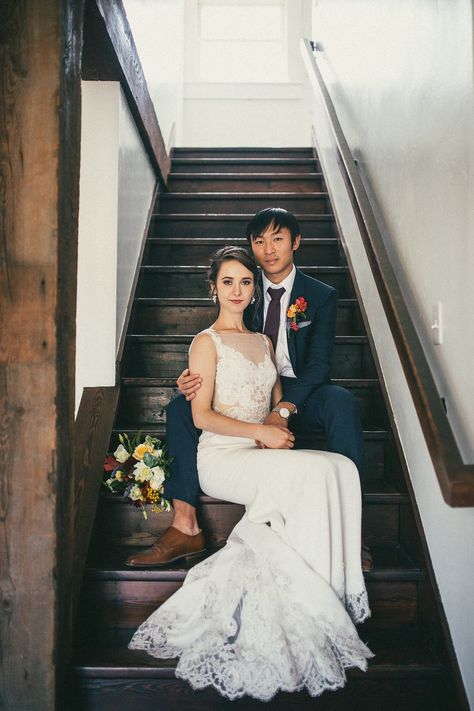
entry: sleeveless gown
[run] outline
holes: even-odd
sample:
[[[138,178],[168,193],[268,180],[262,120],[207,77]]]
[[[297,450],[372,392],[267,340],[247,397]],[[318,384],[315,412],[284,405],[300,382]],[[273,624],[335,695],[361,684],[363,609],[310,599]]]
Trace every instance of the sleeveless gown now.
[[[219,435],[203,431],[197,448],[200,486],[207,495],[245,505],[245,514],[231,533],[225,546],[190,570],[182,587],[139,627],[128,646],[132,649],[141,649],[158,658],[180,657],[175,675],[188,681],[195,690],[211,686],[231,700],[247,695],[266,702],[280,690],[290,692],[306,689],[312,697],[345,685],[347,667],[367,668],[367,659],[374,655],[360,639],[354,625],[368,619],[370,612],[361,565],[361,497],[358,471],[351,460],[338,454],[308,450],[286,450],[258,449],[252,439]],[[213,410],[245,422],[262,422],[270,410],[271,392],[277,376],[265,335],[253,333],[219,333],[211,328],[204,331],[214,342],[217,358]]]

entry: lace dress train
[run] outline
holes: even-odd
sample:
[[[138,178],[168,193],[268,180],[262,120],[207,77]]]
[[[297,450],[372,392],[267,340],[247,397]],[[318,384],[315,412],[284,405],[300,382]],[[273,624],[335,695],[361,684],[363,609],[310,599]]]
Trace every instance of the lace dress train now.
[[[230,699],[247,695],[266,702],[278,692],[306,689],[313,696],[344,686],[346,668],[356,666],[364,671],[372,654],[359,637],[354,625],[367,619],[370,613],[360,560],[361,497],[357,467],[346,457],[326,452],[258,449],[251,440],[202,432],[199,445],[198,466],[201,489],[210,496],[246,505],[245,515],[234,528],[225,547],[190,570],[182,587],[141,625],[128,645],[160,658],[180,656],[175,675],[187,680],[196,690],[211,686]],[[276,375],[266,340],[261,334],[220,334],[208,328],[218,354],[213,409],[248,422],[262,421],[269,410],[271,391]]]

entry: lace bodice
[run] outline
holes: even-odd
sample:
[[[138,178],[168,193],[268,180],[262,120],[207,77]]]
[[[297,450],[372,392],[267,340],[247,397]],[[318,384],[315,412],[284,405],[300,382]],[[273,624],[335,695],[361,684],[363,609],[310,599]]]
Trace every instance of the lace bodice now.
[[[270,411],[272,389],[277,377],[277,372],[272,360],[267,339],[262,333],[219,333],[210,327],[202,332],[207,334],[212,338],[217,354],[217,363],[213,401],[212,406],[215,411],[233,418],[248,422],[262,422]]]

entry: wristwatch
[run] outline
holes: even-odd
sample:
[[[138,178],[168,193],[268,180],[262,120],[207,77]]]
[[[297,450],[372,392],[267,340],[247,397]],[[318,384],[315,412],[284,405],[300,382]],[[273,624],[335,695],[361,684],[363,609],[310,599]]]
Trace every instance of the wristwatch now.
[[[276,406],[272,411],[272,412],[276,412],[283,418],[288,421],[289,417],[293,414],[296,414],[297,411],[296,406],[294,411],[292,413],[288,408],[284,407],[278,408],[278,406]]]

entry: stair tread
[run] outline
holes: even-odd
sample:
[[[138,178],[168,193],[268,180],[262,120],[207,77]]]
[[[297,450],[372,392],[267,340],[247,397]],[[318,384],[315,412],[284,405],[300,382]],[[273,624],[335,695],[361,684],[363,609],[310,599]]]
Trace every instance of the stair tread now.
[[[406,492],[401,492],[395,487],[393,483],[383,479],[369,480],[365,483],[364,503],[405,503],[409,500]],[[209,496],[201,492],[199,499],[199,504],[219,504],[225,506],[239,506],[237,504]],[[120,497],[102,490],[101,498],[106,499],[110,502],[119,504],[123,503]]]
[[[161,387],[172,387],[176,386],[176,378],[133,377],[125,376],[120,379],[123,386],[150,387],[156,386]],[[376,378],[355,378],[351,379],[345,378],[332,378],[330,382],[345,387],[353,387],[376,388],[380,386],[379,380]]]
[[[237,236],[232,238],[210,237],[151,237],[147,238],[147,243],[170,245],[181,245],[208,244],[215,245],[230,242],[238,244],[248,244],[247,238]],[[335,238],[329,237],[304,237],[304,245],[337,245],[339,241]]]
[[[229,164],[264,165],[262,164],[283,165],[288,165],[292,164],[299,165],[309,165],[313,164],[318,160],[313,157],[284,157],[262,156],[221,157],[204,156],[200,157],[188,157],[172,158],[172,167],[177,165],[196,164],[200,165],[207,164],[216,165]]]
[[[142,304],[173,305],[179,306],[184,305],[204,305],[214,306],[210,297],[135,297],[134,303]],[[358,300],[355,298],[339,298],[338,305],[342,307],[350,307],[358,304]]]
[[[136,569],[128,567],[123,563],[127,556],[142,549],[139,544],[126,545],[107,546],[100,550],[96,550],[93,557],[87,563],[85,572],[87,579],[143,581],[183,581],[188,571],[201,561],[215,553],[219,549],[211,548],[199,558],[192,560],[182,560],[156,569]],[[371,550],[374,561],[374,570],[364,574],[366,581],[386,581],[391,580],[402,581],[424,580],[424,573],[401,548],[392,546],[372,546]],[[146,543],[150,543],[149,536]]]
[[[194,337],[194,334],[135,334],[131,333],[126,336],[128,340],[139,342],[175,343],[190,343]],[[335,343],[343,343],[368,344],[368,337],[363,335],[354,335],[350,336],[342,335],[335,335]]]
[[[292,198],[308,200],[311,199],[329,199],[329,194],[324,191],[315,191],[307,193],[303,193],[295,191],[290,192],[286,191],[279,192],[266,190],[268,191],[257,191],[247,192],[239,191],[238,193],[225,191],[187,192],[172,191],[160,194],[160,199],[189,200],[210,198],[211,199],[230,199],[234,200],[251,198],[266,197]]]
[[[270,180],[286,179],[295,180],[314,180],[324,178],[323,173],[319,172],[300,173],[288,172],[258,172],[246,173],[238,172],[230,173],[208,172],[196,173],[183,171],[179,172],[172,171],[169,178],[178,179],[203,180],[209,179],[224,180],[241,180],[248,181],[257,179]]]
[[[209,270],[209,265],[143,265],[139,268],[144,272],[173,273],[178,272],[185,273],[192,272],[205,273]],[[309,274],[313,273],[320,274],[349,274],[349,267],[344,265],[336,265],[338,266],[329,265],[325,266],[320,265],[316,266],[300,266],[299,268],[304,272]]]
[[[264,153],[284,153],[289,152],[308,153],[312,153],[312,146],[175,146],[173,149],[173,155],[193,152],[212,153],[225,151],[233,153],[250,152],[254,151]]]
[[[386,631],[378,632],[374,629],[368,634],[362,636],[376,656],[368,662],[368,670],[364,673],[357,669],[348,669],[348,677],[379,675],[387,672],[413,674],[438,674],[444,668],[432,649],[415,630],[407,630],[392,632],[388,641]],[[95,676],[102,675],[112,677],[128,676],[133,677],[145,676],[160,678],[173,678],[177,659],[158,659],[138,650],[130,650],[125,647],[85,648],[77,649],[74,667],[76,674],[83,676]]]
[[[228,221],[237,220],[242,221],[244,220],[248,222],[255,215],[252,213],[203,213],[153,213],[153,219],[160,221],[187,220],[185,221],[209,220]],[[319,221],[336,221],[333,213],[307,213],[298,216],[298,222]]]
[[[111,433],[118,433],[126,431],[130,434],[140,431],[145,435],[148,434],[154,434],[155,436],[162,437],[165,435],[165,423],[157,423],[152,426],[148,425],[141,427],[133,425],[129,427],[114,427]],[[362,434],[364,439],[372,439],[381,440],[392,439],[393,437],[392,433],[386,429],[378,427],[375,427],[371,429],[365,429]],[[313,439],[318,440],[323,439],[323,434],[315,433]]]

